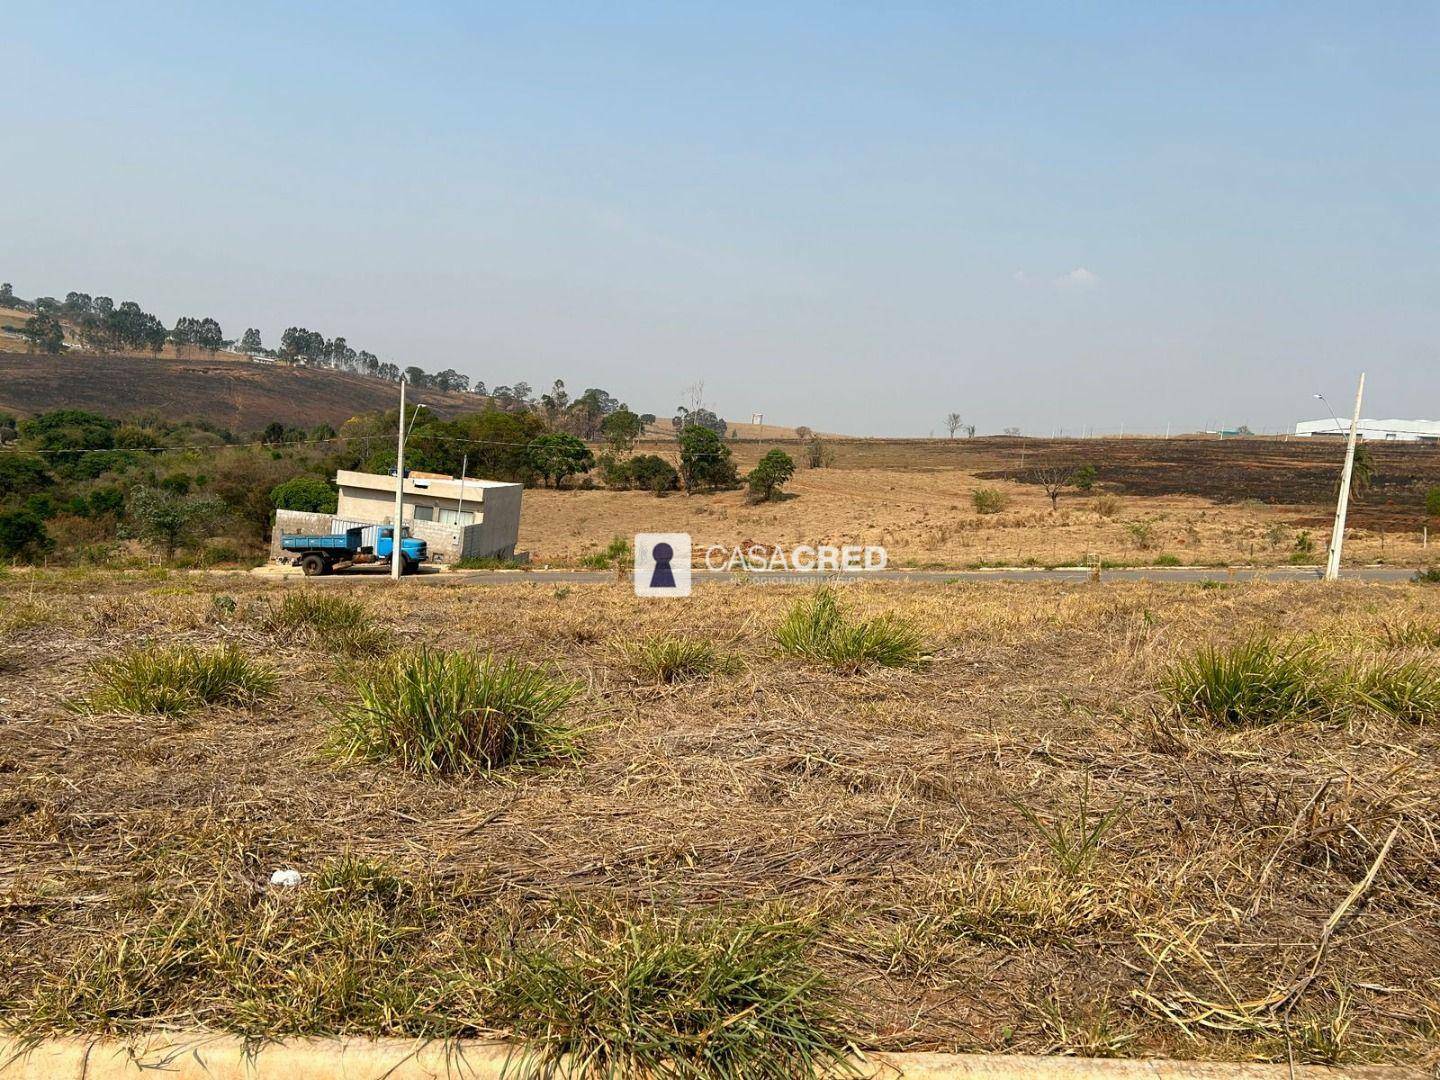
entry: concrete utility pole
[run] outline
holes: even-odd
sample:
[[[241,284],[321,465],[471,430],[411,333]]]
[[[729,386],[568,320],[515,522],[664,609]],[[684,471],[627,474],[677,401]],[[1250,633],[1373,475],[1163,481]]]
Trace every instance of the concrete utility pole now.
[[[403,500],[405,429],[405,393],[406,381],[402,374],[400,382],[400,398],[398,426],[396,473],[396,487],[392,531],[392,558],[391,575],[393,580],[399,581],[402,575],[403,560],[402,545]]]
[[[1353,415],[1348,435],[1347,447],[1338,497],[1336,514],[1324,578],[1328,581],[1338,580],[1349,493],[1351,484],[1358,427],[1362,404],[1365,376],[1362,371],[1359,379]]]

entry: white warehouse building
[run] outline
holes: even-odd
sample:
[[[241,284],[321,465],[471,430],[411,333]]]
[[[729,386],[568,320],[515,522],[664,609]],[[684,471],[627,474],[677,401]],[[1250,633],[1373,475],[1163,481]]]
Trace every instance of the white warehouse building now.
[[[1440,443],[1440,421],[1392,419],[1362,419],[1358,422],[1357,433],[1361,438],[1372,441],[1400,441],[1407,442]],[[1295,436],[1348,438],[1348,422],[1342,419],[1338,424],[1334,417],[1298,422],[1295,427]]]

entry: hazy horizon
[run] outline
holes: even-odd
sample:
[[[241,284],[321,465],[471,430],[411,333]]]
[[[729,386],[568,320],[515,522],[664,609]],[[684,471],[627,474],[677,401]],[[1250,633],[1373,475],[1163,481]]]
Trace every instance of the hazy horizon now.
[[[0,276],[26,298],[75,290],[138,301],[164,319],[212,314],[231,338],[255,325],[273,347],[286,325],[305,325],[402,365],[455,369],[490,384],[601,386],[643,411],[666,415],[698,379],[722,416],[862,435],[940,435],[952,409],[985,433],[1013,426],[1035,435],[1247,426],[1266,432],[1327,415],[1314,392],[1347,413],[1359,371],[1367,370],[1367,417],[1440,417],[1440,313],[1436,313],[1440,9],[1414,4],[1363,10],[1340,4],[984,8],[737,5],[721,10],[646,4],[476,10],[463,4],[352,5],[323,12],[263,4],[206,12],[163,3],[139,11],[89,4],[15,10],[5,17],[7,66],[17,87],[0,139]]]

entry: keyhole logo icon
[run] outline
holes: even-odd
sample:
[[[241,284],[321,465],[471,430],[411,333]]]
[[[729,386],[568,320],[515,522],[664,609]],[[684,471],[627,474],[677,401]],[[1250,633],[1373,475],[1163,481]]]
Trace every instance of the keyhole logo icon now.
[[[634,566],[633,581],[636,595],[646,597],[681,597],[690,595],[692,542],[689,534],[642,534],[634,536]]]

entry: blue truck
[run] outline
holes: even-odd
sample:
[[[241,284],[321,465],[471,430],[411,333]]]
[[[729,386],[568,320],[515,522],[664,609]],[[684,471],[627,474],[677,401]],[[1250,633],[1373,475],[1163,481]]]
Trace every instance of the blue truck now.
[[[390,563],[393,555],[393,527],[385,526],[378,529],[374,547],[363,544],[363,529],[355,526],[340,534],[281,534],[281,549],[291,556],[290,563],[301,568],[306,576],[324,575],[358,565]],[[407,530],[402,529],[401,544],[402,574],[412,574],[418,572],[420,564],[428,560],[428,548],[425,541],[410,537]]]

